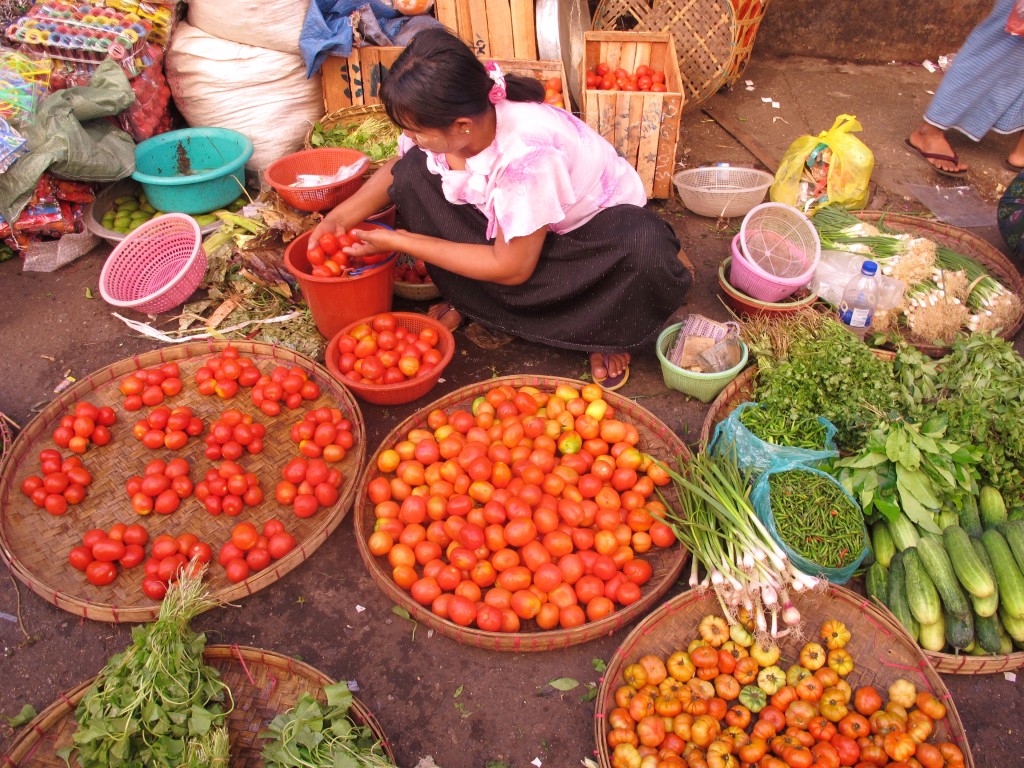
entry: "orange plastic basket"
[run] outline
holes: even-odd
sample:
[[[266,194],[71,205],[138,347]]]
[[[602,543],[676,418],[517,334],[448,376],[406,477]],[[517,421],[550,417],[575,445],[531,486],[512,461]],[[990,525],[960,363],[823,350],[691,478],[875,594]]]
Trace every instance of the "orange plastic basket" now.
[[[363,153],[349,148],[316,148],[286,155],[268,166],[264,173],[265,180],[280,196],[285,203],[300,210],[310,212],[328,210],[338,205],[357,191],[365,182],[365,174],[361,173],[347,180],[319,186],[298,187],[292,186],[300,175],[311,175],[330,176],[337,172],[339,168],[353,164],[361,158],[370,159]]]
[[[438,334],[437,348],[443,356],[439,364],[406,381],[393,384],[373,385],[354,382],[342,373],[338,364],[340,354],[338,346],[340,337],[350,332],[360,323],[369,322],[371,318],[365,318],[347,326],[330,339],[325,355],[325,365],[332,375],[346,386],[359,398],[369,403],[380,405],[397,405],[411,402],[427,394],[436,384],[454,354],[455,342],[452,333],[438,321],[426,315],[404,312],[394,312],[397,323],[413,333],[418,333],[425,328],[433,328]]]

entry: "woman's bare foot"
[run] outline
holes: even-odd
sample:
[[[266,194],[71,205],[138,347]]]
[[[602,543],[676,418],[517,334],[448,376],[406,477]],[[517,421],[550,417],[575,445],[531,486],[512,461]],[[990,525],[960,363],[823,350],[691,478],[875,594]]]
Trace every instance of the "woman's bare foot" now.
[[[427,313],[428,316],[440,322],[446,328],[450,331],[455,331],[463,321],[462,316],[454,307],[450,302],[440,302],[429,307]]]
[[[591,376],[596,383],[607,381],[619,380],[628,369],[631,358],[630,353],[607,353],[595,352],[590,355]]]
[[[928,162],[940,172],[951,173],[961,173],[967,170],[968,166],[962,162],[951,146],[943,131],[938,128],[927,123],[922,123],[920,127],[911,134],[907,141],[908,145],[919,153]]]
[[[1010,153],[1007,159],[1008,164],[1018,169],[1024,169],[1024,132],[1022,132],[1016,146]]]

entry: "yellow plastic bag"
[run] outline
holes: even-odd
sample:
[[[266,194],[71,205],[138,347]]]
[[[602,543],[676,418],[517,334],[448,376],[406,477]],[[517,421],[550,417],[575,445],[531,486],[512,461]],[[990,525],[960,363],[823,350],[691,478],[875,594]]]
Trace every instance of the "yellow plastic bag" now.
[[[770,191],[770,200],[792,205],[811,214],[818,208],[831,203],[841,204],[851,209],[863,209],[868,203],[870,178],[874,164],[873,152],[852,133],[862,131],[862,126],[854,116],[844,114],[837,117],[831,129],[815,136],[804,135],[794,141],[784,155]]]

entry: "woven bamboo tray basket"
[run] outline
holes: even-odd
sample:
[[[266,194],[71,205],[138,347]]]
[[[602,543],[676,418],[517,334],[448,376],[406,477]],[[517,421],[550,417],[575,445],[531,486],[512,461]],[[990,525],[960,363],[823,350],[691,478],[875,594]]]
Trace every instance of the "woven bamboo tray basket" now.
[[[552,391],[562,383],[579,389],[584,382],[564,378],[540,376],[505,376],[491,379],[456,390],[425,407],[401,423],[386,437],[378,450],[369,460],[360,481],[353,516],[357,546],[372,578],[390,599],[407,610],[414,619],[461,643],[496,651],[545,651],[565,648],[614,633],[646,612],[675,583],[690,554],[681,546],[652,550],[642,556],[653,565],[653,576],[643,588],[642,597],[633,604],[619,609],[605,618],[572,629],[540,630],[532,621],[523,621],[522,631],[515,633],[490,632],[461,626],[438,616],[416,602],[393,581],[385,557],[377,558],[369,552],[367,541],[374,528],[374,506],[365,492],[370,481],[378,475],[377,456],[404,438],[410,429],[426,427],[428,414],[435,409],[469,408],[473,400],[493,387],[509,385],[515,388],[533,386],[544,391]],[[615,409],[617,418],[635,425],[640,433],[639,450],[675,467],[678,456],[688,461],[690,453],[677,435],[648,411],[627,398],[612,392],[605,392],[603,396],[606,402]],[[670,501],[674,500],[674,492],[668,485],[661,489]]]
[[[876,211],[853,211],[853,216],[900,233],[908,233],[928,238],[972,258],[984,267],[1009,290],[1024,301],[1024,280],[1013,263],[994,246],[968,231],[936,221],[912,216]],[[913,341],[914,346],[928,356],[941,357],[948,353],[949,347]],[[1011,327],[1002,330],[998,336],[1011,341],[1024,325],[1023,313]]]
[[[142,594],[143,567],[122,570],[112,585],[96,587],[67,563],[67,554],[90,528],[108,529],[114,522],[141,523],[153,538],[159,533],[193,533],[217,552],[236,523],[246,519],[259,526],[277,516],[297,541],[297,546],[285,556],[238,584],[229,583],[222,567],[213,562],[207,576],[213,597],[228,603],[269,586],[309,557],[341,522],[352,503],[365,452],[365,431],[362,417],[353,395],[320,365],[286,348],[261,343],[236,341],[230,343],[267,374],[278,365],[302,367],[320,387],[321,397],[271,419],[254,406],[245,387],[231,400],[198,394],[193,375],[210,356],[218,354],[229,342],[201,341],[167,347],[113,363],[79,380],[44,409],[22,431],[0,467],[0,555],[16,577],[44,599],[65,610],[90,619],[113,622],[140,622],[155,619],[161,605]],[[263,453],[242,456],[239,463],[259,476],[265,499],[257,507],[248,507],[237,517],[211,515],[192,495],[172,514],[140,517],[133,512],[123,484],[130,475],[141,474],[149,459],[180,456],[190,460],[193,482],[198,483],[215,463],[206,459],[204,438],[211,424],[228,407],[236,407],[267,427]],[[302,419],[308,409],[324,406],[339,408],[351,421],[355,445],[336,466],[345,476],[337,503],[301,520],[274,499],[274,487],[280,479],[280,470],[299,450],[289,438],[290,425]],[[57,518],[36,507],[19,489],[24,478],[39,471],[38,454],[42,448],[55,447],[51,436],[60,419],[80,400],[112,407],[118,416],[109,445],[90,448],[82,459],[94,478],[83,501]],[[164,402],[170,406],[188,405],[204,422],[204,435],[193,437],[182,451],[150,450],[132,436],[132,426],[149,411],[124,412],[119,381],[130,372],[172,361],[179,365],[184,386],[180,394]]]
[[[217,670],[231,691],[235,706],[227,718],[230,741],[231,766],[238,768],[262,764],[261,752],[264,741],[257,736],[274,718],[294,705],[302,694],[309,693],[325,704],[322,687],[335,682],[322,672],[296,659],[273,652],[236,645],[209,645],[204,652],[205,661]],[[66,768],[67,764],[55,752],[70,745],[77,725],[74,715],[75,708],[96,678],[79,685],[51,704],[24,728],[7,755],[0,756],[0,765],[12,768]],[[393,763],[394,756],[379,723],[373,714],[354,696],[348,715],[358,724],[368,726]],[[71,759],[72,768],[80,764]]]
[[[357,125],[370,117],[388,119],[384,108],[380,103],[370,105],[358,105],[346,107],[330,112],[317,121],[325,131],[341,125]],[[313,149],[312,138],[315,128],[312,124],[304,137],[304,149]],[[379,161],[371,161],[367,171],[371,173],[385,163],[387,159]]]
[[[823,621],[833,618],[842,621],[853,634],[846,648],[853,656],[856,668],[847,678],[853,688],[871,684],[883,692],[898,678],[907,678],[921,690],[929,691],[946,705],[946,718],[935,723],[935,731],[930,741],[952,741],[963,751],[965,767],[975,766],[962,722],[949,692],[941,678],[897,620],[887,609],[877,607],[858,594],[839,586],[829,585],[825,590],[790,594],[799,610],[807,633],[815,632]],[[685,650],[689,641],[698,636],[697,625],[705,614],[723,615],[714,592],[691,590],[663,604],[635,627],[609,660],[596,700],[594,725],[598,762],[601,768],[612,768],[606,738],[609,729],[607,715],[615,707],[614,692],[621,685],[624,668],[646,654],[654,654],[664,659],[676,650]],[[790,633],[779,643],[783,658],[778,662],[784,669],[795,662],[806,639]]]
[[[394,295],[407,299],[415,301],[428,301],[440,297],[440,292],[436,285],[432,282],[426,283],[413,283],[400,281],[396,279],[394,284],[393,291]],[[403,253],[399,255],[399,264],[411,264],[415,262],[414,257]]]
[[[736,15],[732,0],[643,0],[636,2],[629,0],[600,0],[593,12],[592,30],[605,31],[669,32],[673,36],[685,93],[683,112],[687,112],[701,105],[724,85],[731,74],[738,32]]]

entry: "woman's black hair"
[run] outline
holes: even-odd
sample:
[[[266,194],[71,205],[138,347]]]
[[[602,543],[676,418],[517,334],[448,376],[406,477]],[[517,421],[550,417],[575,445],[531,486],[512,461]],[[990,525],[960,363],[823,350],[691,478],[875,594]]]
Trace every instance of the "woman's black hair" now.
[[[427,28],[417,33],[397,58],[382,81],[379,93],[380,99],[390,119],[400,127],[410,129],[426,129],[447,128],[459,117],[475,117],[490,108],[489,93],[494,83],[484,65],[466,44],[445,28]],[[544,87],[537,79],[503,73],[506,81],[506,97],[513,101],[544,101]]]

